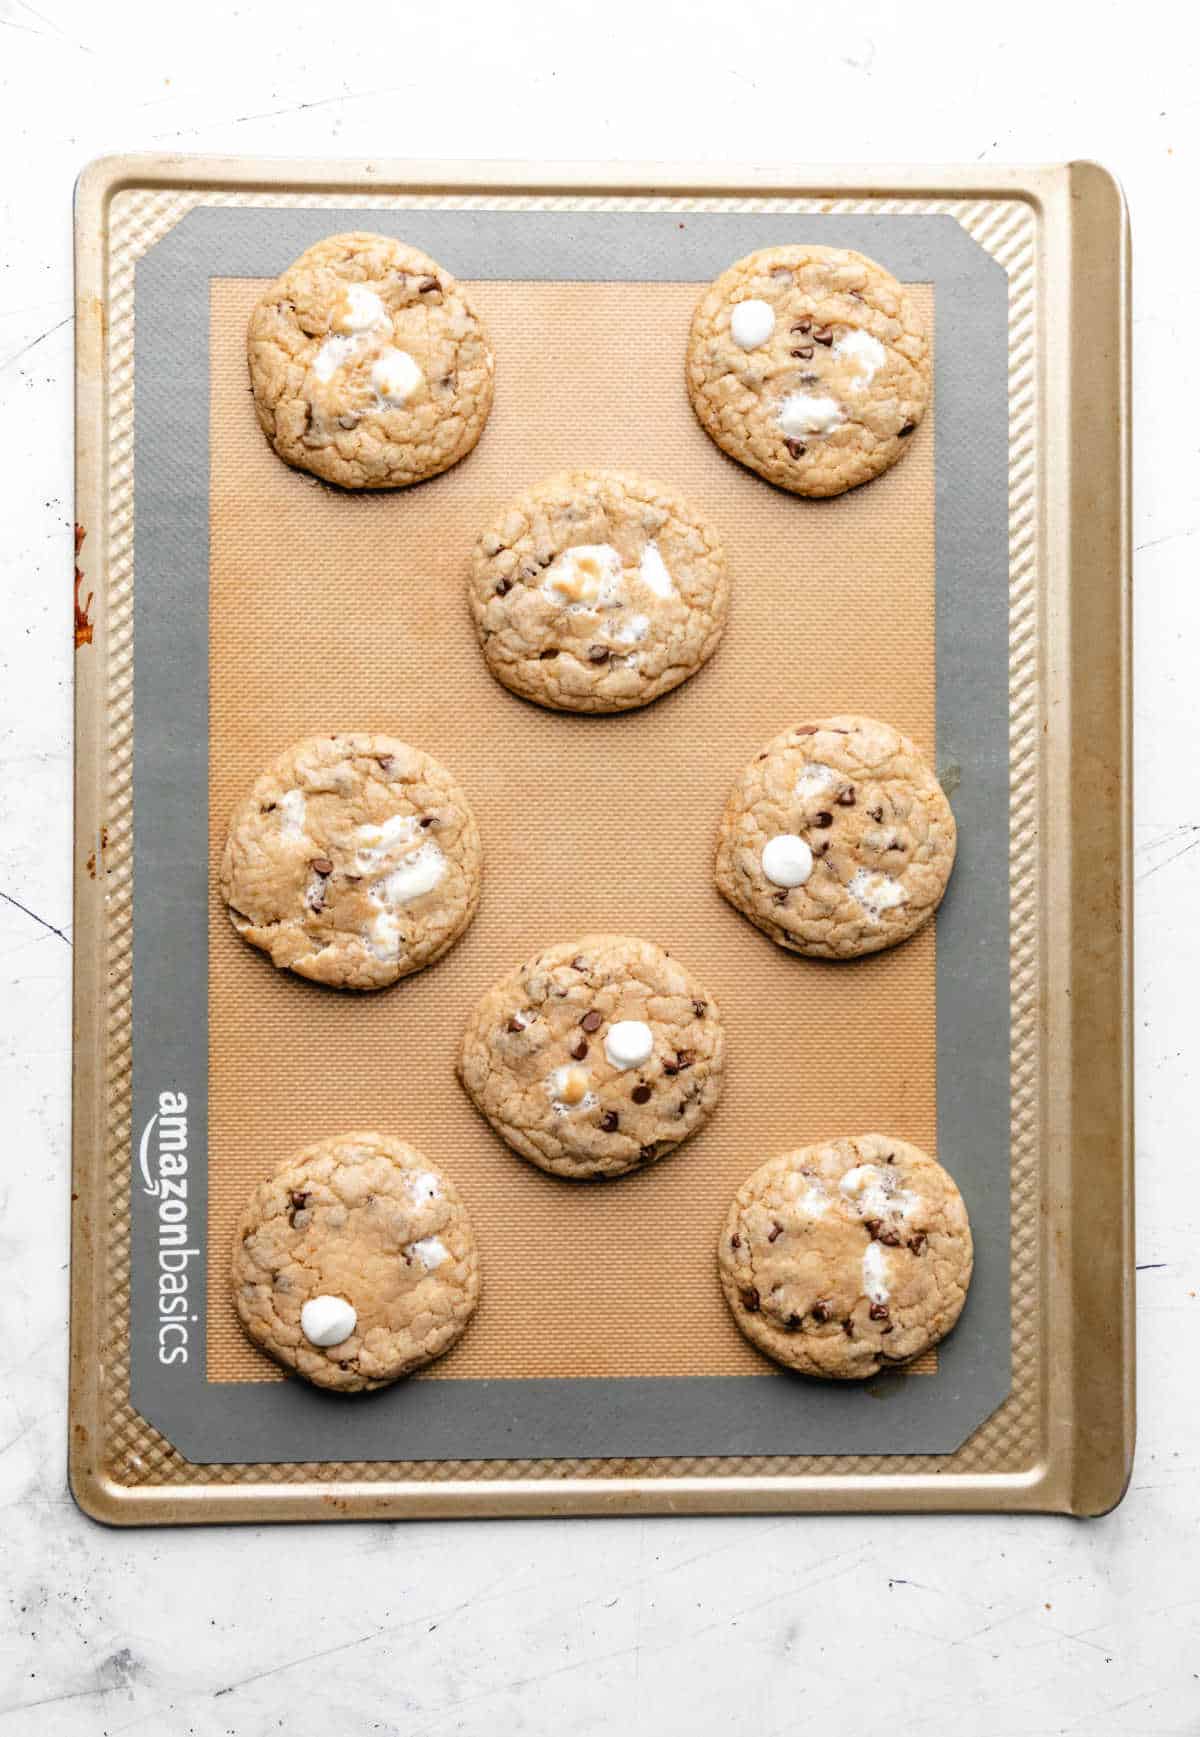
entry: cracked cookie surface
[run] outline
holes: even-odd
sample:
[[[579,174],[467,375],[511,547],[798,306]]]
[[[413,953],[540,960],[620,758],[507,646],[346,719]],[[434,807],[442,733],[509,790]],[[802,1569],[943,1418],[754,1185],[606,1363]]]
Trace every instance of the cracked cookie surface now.
[[[269,954],[275,965],[329,986],[358,990],[381,988],[434,962],[461,936],[475,915],[481,881],[481,850],[475,819],[462,789],[445,767],[424,752],[381,734],[344,733],[305,739],[288,750],[258,781],[232,817],[220,873],[220,888],[234,926],[247,941]]]
[[[921,319],[902,286],[881,265],[858,253],[809,244],[762,249],[741,259],[715,280],[694,311],[685,374],[693,409],[705,430],[725,452],[781,488],[810,497],[834,496],[878,476],[903,456],[927,409],[931,378],[929,347]]]
[[[373,1133],[351,1133],[319,1141],[289,1160],[255,1189],[243,1214],[234,1242],[232,1273],[234,1303],[248,1337],[279,1362],[319,1386],[349,1392],[381,1387],[419,1368],[446,1352],[463,1333],[478,1300],[480,1283],[477,1245],[465,1207],[453,1182],[407,1142]],[[340,1305],[339,1333],[351,1329],[335,1343],[313,1343],[304,1329],[313,1305]]]
[[[538,1167],[562,1177],[604,1179],[640,1168],[668,1152],[705,1124],[719,1100],[725,1039],[720,1013],[710,994],[681,965],[653,943],[631,937],[600,934],[549,947],[505,977],[479,1001],[467,1025],[460,1052],[459,1077],[478,1108],[507,1143]]]
[[[747,766],[733,787],[719,830],[714,878],[720,893],[779,945],[815,957],[846,959],[880,950],[909,938],[932,916],[943,896],[956,856],[956,827],[949,803],[931,768],[913,743],[889,725],[853,714],[798,725],[776,736]]]
[[[250,316],[247,357],[258,422],[277,454],[289,464],[349,489],[398,488],[435,476],[460,460],[475,446],[489,415],[493,393],[493,356],[482,323],[454,277],[426,254],[390,238],[365,232],[330,236],[303,253],[264,294]]]
[[[610,713],[644,705],[689,679],[715,651],[723,633],[729,590],[726,560],[717,534],[694,507],[657,483],[623,472],[578,470],[547,479],[516,498],[475,545],[468,591],[472,615],[490,673],[514,692],[553,709]]]
[[[963,1308],[973,1268],[973,1245],[965,1206],[953,1179],[935,1160],[903,1141],[873,1134],[801,1148],[770,1160],[750,1176],[734,1198],[718,1248],[720,1278],[727,1303],[741,1332],[771,1358],[806,1375],[859,1380],[920,1355],[949,1334]]]

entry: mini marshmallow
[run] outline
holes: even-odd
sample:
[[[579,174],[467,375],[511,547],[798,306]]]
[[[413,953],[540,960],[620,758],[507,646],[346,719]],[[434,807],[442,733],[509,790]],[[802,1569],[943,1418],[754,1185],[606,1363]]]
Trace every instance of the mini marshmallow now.
[[[764,300],[753,298],[738,303],[733,308],[730,320],[730,331],[735,343],[747,350],[756,348],[766,343],[774,332],[776,322],[773,308]]]
[[[436,1269],[450,1257],[444,1244],[436,1237],[429,1237],[408,1245],[405,1253],[414,1256],[427,1271]]]
[[[353,1336],[357,1326],[357,1313],[349,1302],[338,1296],[323,1294],[307,1301],[302,1307],[300,1321],[302,1331],[311,1344],[323,1348],[333,1347]]]
[[[432,1172],[418,1172],[407,1177],[410,1194],[415,1204],[419,1205],[440,1197],[441,1190],[438,1178]]]
[[[407,402],[424,382],[424,375],[419,365],[408,352],[390,347],[384,349],[372,367],[371,378],[373,387],[382,401],[394,406],[400,406]]]
[[[813,855],[810,847],[804,839],[794,834],[779,834],[768,840],[762,851],[761,862],[763,874],[774,885],[789,888],[803,885],[811,875],[813,864]]]
[[[778,421],[785,435],[789,437],[829,433],[846,419],[841,406],[833,397],[812,395],[802,392],[793,392],[784,399],[780,408]]]
[[[606,1057],[612,1066],[623,1071],[640,1066],[648,1060],[653,1052],[653,1034],[650,1027],[641,1020],[624,1020],[616,1022],[607,1029],[604,1046]]]
[[[832,346],[832,355],[840,359],[847,359],[855,364],[857,377],[853,383],[855,390],[862,390],[869,385],[886,360],[887,353],[883,344],[869,333],[859,329],[851,329],[838,338]]]
[[[639,578],[657,597],[665,599],[676,595],[676,589],[656,543],[652,540],[644,547],[639,572]]]

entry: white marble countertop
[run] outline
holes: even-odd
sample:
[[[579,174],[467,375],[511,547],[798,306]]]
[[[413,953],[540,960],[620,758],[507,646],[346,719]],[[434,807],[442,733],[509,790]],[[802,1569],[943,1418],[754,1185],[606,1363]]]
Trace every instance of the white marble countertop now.
[[[1200,466],[1186,406],[1200,389],[1200,350],[1189,349],[1197,245],[1198,37],[1195,16],[1153,0],[1135,7],[891,5],[865,0],[837,15],[764,1],[497,1],[341,11],[306,0],[271,8],[0,0],[0,404],[5,480],[0,556],[6,630],[0,641],[0,1074],[6,1151],[0,1170],[0,1733],[79,1734],[492,1737],[495,1732],[823,1734],[962,1730],[978,1737],[1200,1733],[1200,1382],[1200,1206],[1192,1172],[1200,897],[1196,544],[1200,523]],[[1140,1446],[1129,1496],[1103,1521],[1015,1518],[633,1520],[109,1532],[80,1516],[65,1489],[71,766],[72,299],[70,197],[74,174],[96,154],[145,149],[265,154],[847,161],[1103,160],[1124,179],[1135,233],[1139,1041]]]

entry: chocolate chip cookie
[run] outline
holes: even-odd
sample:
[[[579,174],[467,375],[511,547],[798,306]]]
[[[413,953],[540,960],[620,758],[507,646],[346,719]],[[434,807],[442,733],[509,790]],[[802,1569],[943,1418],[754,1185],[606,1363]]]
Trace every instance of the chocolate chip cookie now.
[[[276,453],[291,465],[349,489],[399,488],[445,471],[473,449],[487,420],[493,397],[493,357],[482,323],[463,291],[446,269],[420,251],[380,234],[352,233],[332,236],[309,248],[264,294],[251,315],[248,336],[250,378],[259,422]]]
[[[714,879],[721,893],[779,945],[815,957],[846,959],[880,950],[911,937],[934,913],[943,896],[956,854],[956,827],[949,804],[937,778],[913,743],[888,724],[850,714],[795,726],[771,740],[743,772],[733,788],[719,830]]]
[[[469,585],[470,608],[491,674],[514,692],[554,709],[610,713],[641,706],[688,680],[714,652],[723,633],[729,590],[725,556],[715,531],[695,508],[658,484],[626,473],[582,470],[559,475],[532,488],[512,502],[480,540],[474,552]]]
[[[441,1356],[460,1338],[477,1303],[480,1285],[477,1246],[465,1207],[453,1182],[407,1142],[373,1133],[351,1133],[320,1141],[291,1158],[255,1190],[243,1214],[234,1242],[232,1274],[234,1304],[248,1336],[280,1363],[319,1386],[349,1392],[381,1387]]]
[[[736,262],[714,282],[695,309],[685,372],[692,405],[706,433],[728,454],[782,488],[811,497],[835,496],[879,475],[904,455],[928,405],[931,376],[929,346],[923,325],[903,287],[881,265],[858,253],[813,245],[797,244],[760,250]]]
[[[481,875],[480,841],[472,810],[455,778],[431,756],[385,735],[344,733],[302,740],[261,775],[232,818],[220,873],[220,888],[234,926],[248,942],[268,953],[276,966],[332,987],[360,990],[381,988],[434,962],[463,934],[477,909]]]
[[[874,1134],[799,1149],[770,1160],[747,1178],[732,1203],[717,1252],[724,1297],[741,1332],[768,1356],[803,1374],[838,1379],[860,1379],[919,1356],[951,1332],[964,1305],[973,1265],[972,1239],[965,1206],[953,1179],[936,1161],[905,1142]]]
[[[651,942],[618,935],[590,935],[548,948],[504,978],[480,1000],[467,1025],[459,1059],[460,1078],[478,1108],[507,1143],[538,1167],[562,1177],[591,1179],[615,1177],[655,1161],[704,1125],[718,1102],[723,1064],[724,1036],[720,1013],[711,995],[675,960]]]

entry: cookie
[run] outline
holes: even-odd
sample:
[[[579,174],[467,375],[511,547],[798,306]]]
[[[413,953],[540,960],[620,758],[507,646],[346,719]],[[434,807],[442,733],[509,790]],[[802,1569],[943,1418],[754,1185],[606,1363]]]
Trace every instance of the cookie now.
[[[232,1267],[233,1300],[248,1336],[277,1361],[318,1386],[349,1392],[382,1387],[443,1355],[462,1334],[478,1301],[480,1280],[476,1241],[464,1204],[452,1180],[406,1142],[374,1133],[349,1133],[317,1142],[283,1164],[250,1198],[235,1236]]]
[[[936,777],[913,743],[887,724],[856,716],[837,716],[822,722],[806,722],[776,736],[744,771],[732,790],[720,828],[715,865],[715,883],[725,898],[782,947],[817,958],[846,959],[877,951],[909,938],[933,915],[943,896],[956,855],[956,827],[947,799]]]
[[[492,402],[494,360],[484,328],[460,286],[442,266],[418,250],[379,234],[351,233],[329,237],[307,250],[266,291],[251,314],[247,339],[250,377],[259,423],[277,454],[291,465],[349,489],[399,488],[442,473],[471,451],[483,430]]]
[[[554,709],[611,713],[641,706],[688,680],[716,650],[724,628],[729,589],[725,557],[715,531],[692,506],[658,484],[626,473],[580,470],[548,479],[517,498],[479,540],[473,556],[469,589],[471,611],[490,672],[515,693]]]
[[[905,1142],[873,1134],[799,1149],[770,1160],[751,1175],[735,1195],[718,1248],[719,1273],[726,1300],[742,1333],[766,1355],[806,1375],[858,1380],[920,1355],[950,1333],[963,1307],[972,1272],[972,1239],[965,1206],[952,1177],[934,1160]]]
[[[741,259],[715,280],[698,305],[692,325],[685,372],[692,405],[704,429],[726,453],[780,487],[810,497],[833,496],[875,478],[904,455],[928,405],[931,376],[929,349],[923,323],[901,285],[881,265],[858,253],[814,245],[797,244],[760,250]]]
[[[249,943],[267,952],[276,966],[333,987],[360,990],[381,988],[434,962],[462,935],[475,914],[480,890],[481,852],[475,820],[464,793],[450,773],[431,756],[383,734],[345,733],[305,739],[288,750],[256,783],[231,820],[220,873],[220,888],[234,926]]]
[[[592,935],[547,948],[503,979],[478,1002],[465,1031],[459,1062],[460,1079],[478,1108],[507,1143],[541,1169],[566,1178],[600,1179],[617,1176],[655,1161],[704,1125],[718,1102],[723,1064],[724,1036],[720,1013],[710,994],[675,960],[651,942],[620,935]]]

